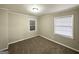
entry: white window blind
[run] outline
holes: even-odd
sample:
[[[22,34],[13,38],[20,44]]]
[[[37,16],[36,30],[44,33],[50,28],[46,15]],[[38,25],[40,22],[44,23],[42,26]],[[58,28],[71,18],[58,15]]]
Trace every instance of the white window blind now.
[[[63,35],[68,37],[73,38],[73,15],[68,15],[70,16],[66,16],[54,17],[54,30],[55,34],[58,34]]]

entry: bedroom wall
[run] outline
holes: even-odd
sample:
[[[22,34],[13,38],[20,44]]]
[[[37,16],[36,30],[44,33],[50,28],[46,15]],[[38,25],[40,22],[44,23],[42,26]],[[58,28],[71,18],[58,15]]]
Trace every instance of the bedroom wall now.
[[[8,44],[10,44],[23,40],[33,37],[38,36],[38,35],[37,31],[33,31],[32,33],[32,31],[30,32],[28,28],[29,24],[28,26],[28,20],[31,18],[29,17],[37,19],[35,16],[29,15],[27,13],[27,15],[15,12],[10,11],[6,9],[0,9],[0,51],[7,49],[8,49]]]
[[[9,30],[9,33],[8,31],[9,35],[8,34],[9,38],[9,44],[17,41],[27,39],[32,37],[37,36],[37,31],[33,32],[35,31],[31,32],[30,32],[28,28],[29,24],[28,26],[28,21],[30,17],[30,15],[26,15],[18,13],[13,12],[9,12],[8,15],[8,21],[9,23],[8,24],[9,28],[8,26]],[[33,16],[31,16],[35,18],[37,17]]]
[[[7,45],[8,43],[8,14],[6,10],[4,10],[0,9],[0,50],[3,50],[9,47]]]
[[[39,23],[39,35],[49,39],[49,40],[54,41],[65,46],[72,48],[75,50],[75,49],[79,51],[79,10],[78,12],[79,9],[69,9],[71,10],[66,10],[59,12],[57,12],[52,14],[48,14],[40,16],[38,21]],[[74,17],[74,39],[69,38],[61,36],[62,35],[58,35],[54,34],[54,16],[61,16],[68,15],[72,15],[73,13]]]

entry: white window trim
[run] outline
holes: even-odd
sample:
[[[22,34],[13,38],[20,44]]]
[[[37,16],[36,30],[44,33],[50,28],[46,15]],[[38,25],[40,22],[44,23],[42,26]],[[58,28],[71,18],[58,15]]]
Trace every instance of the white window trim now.
[[[37,30],[37,19],[33,17],[29,17],[28,22],[28,28],[29,32],[36,32]],[[35,22],[35,30],[30,31],[30,20],[34,20]]]
[[[72,16],[72,37],[70,36],[60,34],[56,33],[55,32],[55,22],[53,22],[54,24],[54,34],[62,36],[67,38],[74,39],[74,15],[73,14],[71,15],[60,16],[54,16],[54,20],[57,18],[65,17],[70,16]]]

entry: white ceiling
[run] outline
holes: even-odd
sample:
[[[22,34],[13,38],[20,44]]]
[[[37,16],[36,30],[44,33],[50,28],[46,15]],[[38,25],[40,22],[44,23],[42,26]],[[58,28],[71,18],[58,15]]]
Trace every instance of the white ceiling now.
[[[1,3],[0,8],[4,8],[8,9],[12,11],[14,11],[25,14],[29,13],[27,14],[40,15],[50,13],[61,11],[67,9],[72,8],[78,6],[77,4],[36,4],[35,6],[37,6],[39,8],[40,12],[36,13],[31,12],[30,9],[30,8],[34,6],[34,5],[35,4],[2,4]]]

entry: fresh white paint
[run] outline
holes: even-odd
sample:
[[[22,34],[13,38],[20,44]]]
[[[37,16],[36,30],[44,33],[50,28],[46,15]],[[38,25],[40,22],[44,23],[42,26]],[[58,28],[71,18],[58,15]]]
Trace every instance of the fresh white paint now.
[[[77,4],[0,4],[0,8],[5,8],[10,10],[13,11],[25,14],[30,14],[38,16],[41,15],[51,13],[63,11],[71,8],[71,9],[79,5]],[[32,8],[38,8],[39,9],[37,13],[33,12]]]
[[[55,5],[51,4],[53,5],[49,4],[51,5],[44,4],[39,6],[42,6],[41,12],[37,14],[31,13],[31,12],[27,10],[27,6],[29,5],[24,4],[26,5],[17,4],[19,5],[15,4],[9,5],[4,4],[6,5],[0,5],[0,23],[1,21],[0,25],[2,29],[0,31],[1,32],[0,35],[1,36],[0,39],[0,50],[4,49],[8,47],[8,43],[11,43],[23,40],[24,39],[30,38],[35,36],[42,35],[48,38],[50,38],[50,40],[55,40],[57,42],[73,48],[76,50],[79,50],[79,42],[78,44],[79,38],[79,24],[78,26],[79,22],[78,24],[79,20],[79,15],[78,17],[79,13],[79,9],[75,10],[71,9],[74,7],[74,8],[78,5],[72,5],[74,4],[68,5],[70,4],[65,5],[67,4],[63,5],[57,5],[53,4]],[[55,24],[52,24],[53,18],[55,15],[59,15],[57,16],[64,15],[72,15],[70,14],[74,14],[74,30],[73,28],[74,34],[74,40],[70,40],[70,38],[68,38],[58,35],[54,35],[54,29],[53,25]],[[40,16],[37,21],[37,23],[38,21],[37,26],[38,24],[37,29],[38,27],[37,31],[31,32],[29,32],[28,27],[29,27],[28,22],[30,20],[28,20],[30,16],[34,16],[33,15],[37,15],[35,17],[40,15]],[[56,14],[53,12],[57,12],[55,13],[59,12],[60,13]],[[48,15],[48,14],[49,13],[54,13],[52,14]],[[8,13],[7,12],[7,11],[12,11]],[[28,14],[32,14],[32,15],[28,15]],[[6,9],[5,11],[3,10]],[[43,15],[46,14],[47,14],[47,15]],[[66,9],[67,11],[65,11]],[[60,12],[61,10],[62,12]],[[65,12],[63,12],[64,10]]]

